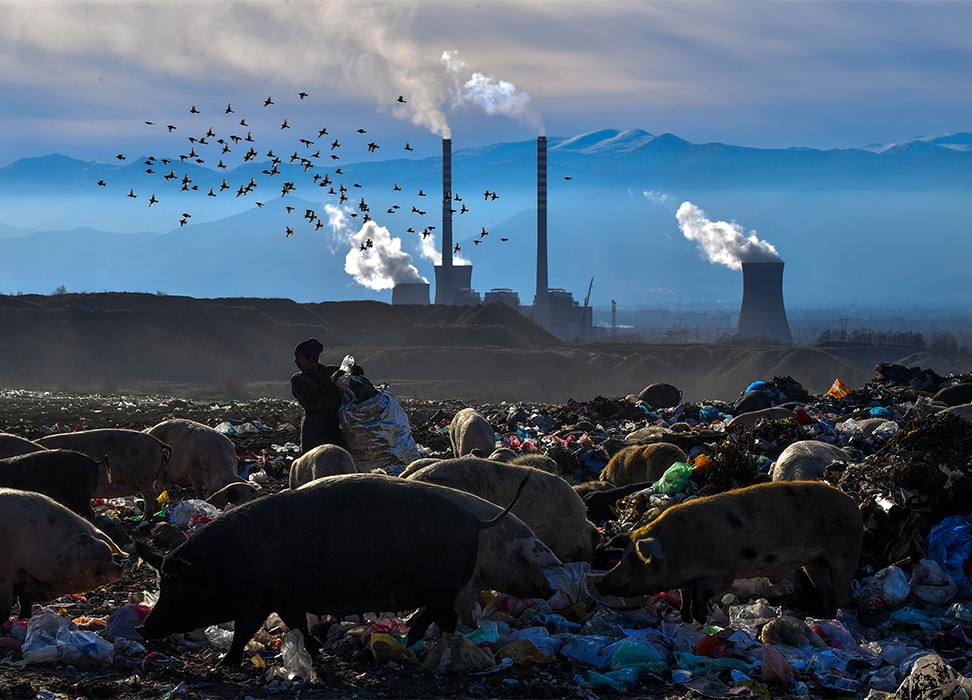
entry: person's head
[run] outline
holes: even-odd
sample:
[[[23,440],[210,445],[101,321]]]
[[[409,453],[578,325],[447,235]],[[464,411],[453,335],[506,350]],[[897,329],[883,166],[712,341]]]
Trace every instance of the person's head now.
[[[317,339],[309,338],[296,345],[294,352],[296,366],[302,371],[310,369],[317,365],[320,355],[323,350],[323,346]]]

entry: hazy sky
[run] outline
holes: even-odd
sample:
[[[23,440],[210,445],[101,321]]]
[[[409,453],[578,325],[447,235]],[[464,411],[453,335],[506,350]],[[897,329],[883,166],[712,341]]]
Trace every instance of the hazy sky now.
[[[151,152],[166,135],[164,125],[223,120],[228,102],[256,128],[276,128],[282,116],[328,127],[334,132],[366,126],[371,134],[400,136],[432,154],[436,135],[451,131],[456,147],[532,138],[539,130],[554,137],[607,128],[641,128],[656,134],[671,132],[695,142],[719,141],[751,146],[851,147],[939,132],[970,131],[972,56],[972,2],[775,1],[451,0],[346,0],[176,1],[0,0],[0,124],[0,167],[20,157],[58,153],[107,162],[119,151]]]

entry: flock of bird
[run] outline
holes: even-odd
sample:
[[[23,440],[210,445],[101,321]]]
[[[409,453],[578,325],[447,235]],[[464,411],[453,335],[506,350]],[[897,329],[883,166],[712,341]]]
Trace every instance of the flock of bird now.
[[[334,203],[345,208],[348,215],[363,224],[373,220],[371,206],[363,193],[354,205],[350,192],[364,188],[359,182],[353,182],[336,162],[341,161],[342,147],[340,138],[325,127],[318,129],[314,139],[312,133],[295,139],[292,154],[278,155],[271,147],[262,156],[257,148],[258,142],[245,117],[239,118],[232,128],[240,133],[220,134],[212,126],[196,128],[204,113],[193,104],[188,111],[193,128],[182,147],[184,152],[173,158],[146,157],[143,162],[146,174],[159,176],[160,186],[145,199],[149,208],[157,205],[167,189],[212,198],[224,196],[253,197],[255,207],[264,207],[264,201],[256,201],[256,190],[266,191],[268,183],[279,180],[279,188],[274,184],[272,191],[282,199],[293,193],[315,186],[320,189],[315,194],[306,194],[306,199],[324,198],[323,204]],[[185,164],[203,165],[216,159],[215,172],[223,171],[220,184],[209,187],[199,185],[185,168]],[[429,212],[416,201],[403,204],[395,203],[385,209],[383,219],[402,211],[422,218]],[[230,183],[237,165],[267,162],[260,174],[265,177],[247,177]],[[443,198],[450,204],[452,215],[464,216],[471,210],[458,193],[444,193]],[[326,225],[315,209],[302,207],[305,211],[300,220],[317,231]],[[403,229],[403,233],[427,238],[436,229],[436,225],[425,225],[422,229],[413,225]],[[232,103],[228,103],[220,116],[224,121],[237,118]],[[168,134],[182,133],[188,128],[165,123],[161,128]],[[488,188],[483,194],[483,203],[495,202],[501,196]],[[374,141],[364,142],[363,137],[360,145],[366,145],[367,153],[376,153],[382,147]],[[177,220],[180,227],[188,225],[193,213],[185,210]],[[479,246],[490,233],[483,227],[472,244]],[[283,232],[286,237],[294,236],[296,224],[285,222]],[[389,191],[396,198],[405,195],[398,183],[393,183]],[[280,123],[279,131],[291,129],[290,119],[284,117]],[[132,186],[125,196],[137,201],[140,195]],[[267,97],[261,109],[268,109],[276,105],[271,96]],[[362,251],[374,246],[374,241],[368,239],[359,246]],[[353,139],[365,136],[367,129],[358,128]],[[285,211],[290,216],[299,208],[286,205]],[[423,198],[428,195],[420,187],[414,196]],[[298,92],[298,99],[303,102],[308,96],[308,92]],[[236,156],[242,159],[231,169],[229,163]],[[120,152],[115,158],[120,162],[126,161],[126,155]],[[409,152],[414,149],[406,141],[402,151]],[[149,127],[160,127],[156,122],[145,120]],[[109,187],[103,178],[97,182],[98,186]],[[456,242],[453,253],[460,253],[461,245]],[[405,96],[398,96],[397,102],[406,104]],[[509,237],[499,237],[500,242],[507,242]],[[283,163],[293,167],[282,170]]]

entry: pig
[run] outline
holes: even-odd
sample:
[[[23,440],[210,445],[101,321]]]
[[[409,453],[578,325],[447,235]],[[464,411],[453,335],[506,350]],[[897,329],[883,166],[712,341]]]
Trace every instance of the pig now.
[[[326,444],[315,447],[294,460],[290,468],[289,483],[291,489],[295,489],[302,485],[318,478],[340,474],[359,473],[352,456],[346,449],[337,445]]]
[[[727,590],[735,579],[758,577],[777,579],[802,567],[820,597],[823,616],[832,617],[837,607],[850,603],[851,583],[860,558],[863,539],[863,520],[857,502],[839,490],[821,482],[798,481],[764,483],[679,504],[664,511],[657,519],[631,533],[620,562],[593,584],[601,594],[625,596],[648,595],[674,589],[682,590],[682,620],[705,621],[710,597]]]
[[[468,456],[461,458],[443,460],[414,472],[407,479],[446,486],[477,495],[495,504],[508,503],[525,477],[530,476],[522,495],[512,513],[523,520],[543,543],[562,561],[589,561],[600,536],[595,525],[587,520],[584,504],[568,483],[559,477],[530,467],[502,463],[491,460]]]
[[[518,455],[513,449],[502,447],[494,450],[488,457],[488,459],[505,463],[511,463],[516,459]]]
[[[972,402],[972,383],[957,383],[941,389],[934,395],[933,399],[942,403],[948,406],[956,406]]]
[[[760,420],[783,420],[789,418],[795,418],[796,414],[793,410],[779,406],[774,406],[738,414],[726,423],[726,427],[730,432],[741,428],[753,426]]]
[[[486,457],[494,451],[496,443],[495,431],[488,421],[473,408],[463,408],[456,413],[449,426],[450,439],[455,458],[461,457],[468,454],[474,454],[481,457]]]
[[[0,487],[0,540],[3,544],[3,555],[0,559],[0,620],[8,620],[15,598],[19,603],[19,619],[28,619],[33,602],[48,600],[72,593],[83,593],[121,579],[124,568],[113,560],[113,555],[124,556],[124,552],[106,535],[82,518],[43,494]]]
[[[659,442],[646,445],[635,445],[626,447],[614,454],[600,474],[600,480],[609,482],[616,486],[622,486],[649,481],[657,481],[674,462],[684,462],[687,458],[683,450],[674,444],[666,442]]]
[[[509,463],[516,465],[531,467],[552,474],[556,475],[566,480],[572,479],[572,474],[567,473],[554,459],[545,455],[537,453],[524,453],[515,456]]]
[[[94,429],[69,433],[55,434],[41,438],[37,442],[46,448],[55,448],[76,450],[98,460],[107,455],[111,476],[110,482],[107,473],[101,474],[95,497],[112,498],[140,493],[145,501],[146,513],[154,513],[158,511],[156,480],[172,453],[168,445],[153,437],[139,431],[124,429]]]
[[[164,558],[143,544],[136,545],[142,558],[160,571],[160,599],[138,630],[148,640],[231,620],[235,621],[233,642],[220,665],[240,663],[245,645],[271,612],[277,612],[289,627],[302,630],[308,652],[316,656],[320,644],[308,634],[306,612],[343,615],[373,611],[399,611],[425,606],[409,629],[408,644],[418,641],[433,621],[444,632],[454,633],[457,624],[456,599],[476,571],[480,536],[484,529],[501,524],[508,511],[496,508],[493,521],[484,521],[446,494],[449,490],[378,474],[346,474],[319,479],[295,490],[285,490],[241,505],[205,526]],[[381,518],[363,528],[360,523],[362,503]],[[550,594],[547,584],[540,593]]]
[[[45,448],[31,441],[21,437],[7,433],[0,433],[0,458],[7,458],[38,451]]]
[[[757,389],[747,393],[736,402],[732,411],[733,415],[737,416],[754,411],[766,409],[775,405],[775,398],[767,391]]]
[[[599,523],[616,518],[616,506],[619,501],[632,494],[650,488],[654,482],[644,482],[624,485],[616,487],[607,482],[596,482],[607,486],[602,490],[587,490],[583,492],[579,491],[577,485],[573,488],[580,495],[585,505],[587,516],[592,522]]]
[[[96,461],[83,453],[71,450],[43,448],[39,451],[0,460],[0,486],[45,494],[87,520],[93,521],[96,515],[90,503],[103,475],[109,468],[107,458]]]
[[[218,508],[223,509],[229,504],[238,505],[253,500],[259,496],[259,487],[251,483],[244,481],[229,484],[207,498],[205,501]]]
[[[638,395],[638,399],[646,402],[654,409],[675,407],[680,403],[682,396],[682,392],[676,387],[670,384],[664,383],[654,383],[645,387]]]
[[[237,474],[237,460],[235,447],[231,440],[217,431],[203,424],[187,419],[168,419],[144,431],[171,447],[172,453],[165,468],[160,475],[159,482],[163,488],[169,485],[192,486],[197,497],[201,499],[213,494],[230,483],[245,481]]]
[[[438,458],[427,457],[414,460],[408,464],[399,476],[402,478],[406,478],[413,473],[426,466],[436,463],[441,460]]]
[[[825,442],[814,440],[801,440],[790,444],[778,457],[772,469],[772,481],[797,481],[814,480],[823,477],[825,468],[835,461],[853,461],[851,457],[845,450]]]

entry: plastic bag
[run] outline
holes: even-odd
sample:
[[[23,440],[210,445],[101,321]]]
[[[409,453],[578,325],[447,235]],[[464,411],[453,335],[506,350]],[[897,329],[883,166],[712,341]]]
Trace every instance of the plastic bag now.
[[[957,584],[960,594],[964,597],[972,597],[972,584],[965,572],[965,568],[972,554],[972,525],[966,517],[950,516],[943,520],[931,530],[928,540],[928,558],[938,562],[947,575]]]
[[[928,654],[915,661],[910,674],[896,692],[895,697],[904,700],[917,700],[927,698],[941,698],[945,700],[967,700],[972,697],[972,679],[965,678],[952,668],[938,654]]]
[[[105,666],[110,665],[114,658],[114,646],[96,634],[73,629],[69,620],[58,616],[47,609],[43,609],[30,618],[25,640],[22,649],[24,663],[50,663],[59,661],[74,666],[92,665]]]
[[[910,582],[912,594],[923,602],[939,605],[948,602],[956,596],[958,589],[957,583],[948,575],[944,571],[937,561],[929,559],[922,559],[913,567]]]
[[[665,471],[661,478],[652,485],[652,489],[656,493],[671,495],[684,491],[689,484],[692,470],[692,466],[683,462],[676,462]]]
[[[339,411],[340,428],[357,467],[363,472],[379,468],[391,468],[402,467],[419,458],[419,452],[411,432],[408,418],[395,396],[385,388],[366,401],[345,403]]]
[[[910,585],[904,572],[899,567],[891,566],[880,570],[873,576],[865,580],[864,585],[856,586],[853,594],[861,608],[866,612],[875,612],[892,608],[904,602],[910,593]]]
[[[292,681],[298,677],[310,682],[317,682],[317,672],[313,669],[311,655],[305,650],[303,635],[299,629],[291,629],[281,637],[280,653],[282,658],[283,666],[273,669],[276,675],[285,680]]]
[[[169,517],[171,522],[182,529],[188,529],[201,526],[220,515],[221,510],[203,500],[188,499],[179,502],[169,510]]]
[[[843,399],[853,391],[838,378],[833,383],[830,389],[825,394],[837,400]]]

